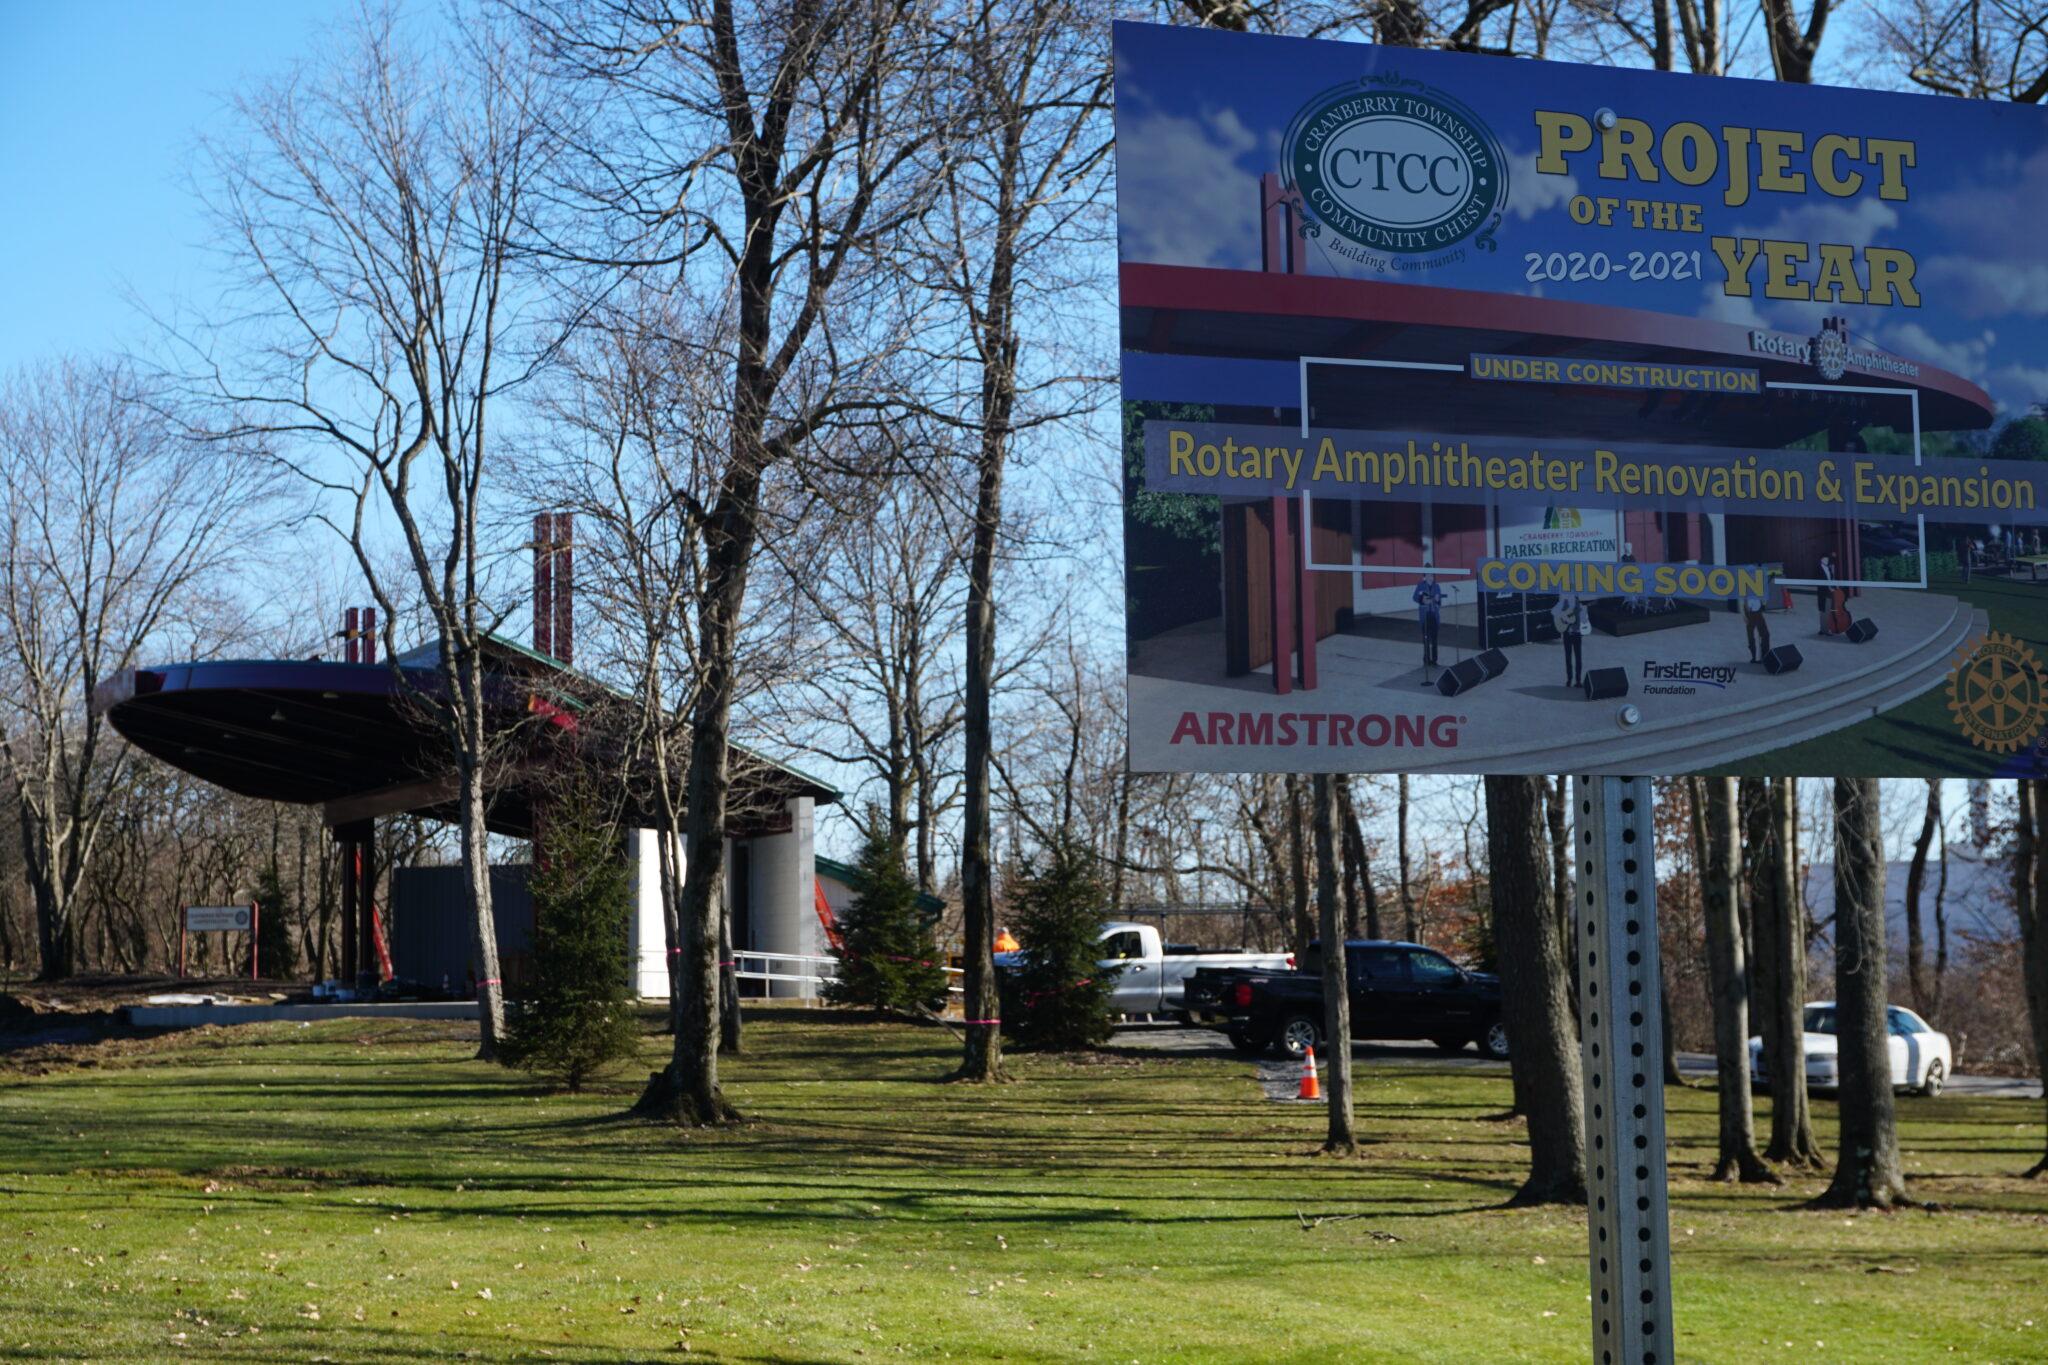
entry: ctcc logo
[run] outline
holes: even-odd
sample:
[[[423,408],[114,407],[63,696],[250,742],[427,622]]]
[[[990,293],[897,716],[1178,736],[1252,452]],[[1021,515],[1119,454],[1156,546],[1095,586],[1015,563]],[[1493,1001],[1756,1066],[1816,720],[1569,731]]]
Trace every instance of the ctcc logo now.
[[[1413,254],[1440,251],[1478,233],[1478,245],[1492,250],[1491,234],[1500,221],[1507,190],[1506,166],[1499,145],[1475,114],[1445,94],[1389,74],[1326,90],[1302,108],[1286,131],[1283,178],[1296,193],[1314,234],[1325,226],[1353,242],[1376,251]]]
[[[1335,145],[1328,159],[1330,178],[1339,188],[1383,196],[1395,188],[1410,197],[1432,194],[1445,203],[1462,193],[1468,168],[1458,155],[1440,154],[1440,149],[1410,150]],[[1389,186],[1390,169],[1396,184]],[[1373,183],[1366,186],[1368,176]]]

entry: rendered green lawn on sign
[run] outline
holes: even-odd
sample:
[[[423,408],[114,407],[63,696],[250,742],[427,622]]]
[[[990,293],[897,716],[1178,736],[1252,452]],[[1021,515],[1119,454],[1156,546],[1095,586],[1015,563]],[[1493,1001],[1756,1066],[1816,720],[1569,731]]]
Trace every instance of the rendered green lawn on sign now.
[[[1266,1102],[1243,1060],[1130,1053],[1011,1058],[1024,1083],[990,1088],[936,1085],[958,1050],[944,1032],[797,1010],[757,1010],[729,1092],[754,1122],[738,1130],[690,1133],[616,1118],[632,1094],[541,1095],[517,1076],[468,1060],[473,1031],[439,1023],[262,1025],[103,1047],[0,1086],[0,1360],[96,1362],[722,1361],[1313,1362],[1583,1361],[1586,1281],[1583,1213],[1500,1210],[1525,1165],[1503,1070],[1361,1065],[1358,1079],[1362,1161],[1316,1159],[1323,1111]],[[2013,1362],[2048,1359],[2048,1184],[2012,1180],[2041,1150],[2039,1101],[1899,1100],[1913,1191],[1945,1211],[1856,1217],[1795,1211],[1820,1179],[1767,1190],[1704,1184],[1714,1153],[1711,1092],[1672,1092],[1674,1256],[1679,1361]]]

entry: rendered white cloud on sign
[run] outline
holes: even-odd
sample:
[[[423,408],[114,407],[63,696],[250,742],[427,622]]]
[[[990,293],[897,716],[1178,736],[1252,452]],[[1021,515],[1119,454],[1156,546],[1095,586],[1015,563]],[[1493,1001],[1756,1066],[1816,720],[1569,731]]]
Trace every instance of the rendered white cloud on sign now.
[[[1937,367],[1978,383],[1985,379],[1989,360],[1997,339],[1996,331],[1985,329],[1974,335],[1947,342],[1936,339],[1919,321],[1907,321],[1878,329],[1877,339],[1889,350],[1901,357]]]
[[[2021,263],[1970,256],[1940,256],[1924,262],[1920,270],[1923,292],[1938,297],[1945,308],[1971,318],[2021,317],[2048,317],[2048,263]]]
[[[1995,367],[1987,377],[1988,388],[1998,402],[2002,413],[2008,416],[2025,416],[2031,405],[2048,402],[2048,367],[2030,367],[2019,363]]]
[[[1973,317],[2048,317],[2048,264],[2039,260],[2043,235],[2042,206],[2048,203],[2048,146],[2027,155],[2009,153],[1988,157],[1962,177],[1965,186],[1931,195],[1920,210],[1939,223],[1957,250],[1923,261],[1921,269],[1929,290],[1941,290],[1942,307]]]
[[[2048,145],[2028,154],[2006,153],[1989,156],[1973,167],[1958,168],[1961,187],[1930,195],[1917,209],[1939,223],[1965,254],[2021,260],[2040,255],[2043,232],[2042,206],[2048,203]]]
[[[1528,220],[1566,203],[1580,192],[1578,178],[1573,175],[1541,175],[1536,170],[1537,151],[1511,152],[1506,154],[1511,189],[1509,211],[1516,219]]]
[[[1261,137],[1245,126],[1233,109],[1206,110],[1200,118],[1154,112],[1128,113],[1119,125],[1118,190],[1122,216],[1123,260],[1171,265],[1247,269],[1259,265],[1259,180],[1257,172],[1240,164],[1260,149]]]

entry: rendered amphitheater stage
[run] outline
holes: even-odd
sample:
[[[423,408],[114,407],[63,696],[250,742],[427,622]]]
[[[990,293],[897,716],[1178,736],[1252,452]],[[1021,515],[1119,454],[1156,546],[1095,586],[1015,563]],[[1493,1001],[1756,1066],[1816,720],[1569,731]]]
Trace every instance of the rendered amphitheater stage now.
[[[1860,645],[1842,636],[1821,638],[1811,597],[1768,615],[1772,645],[1795,645],[1805,661],[1797,671],[1775,675],[1749,661],[1742,617],[1713,603],[1705,624],[1618,638],[1596,633],[1585,641],[1586,669],[1623,668],[1630,684],[1626,698],[1594,702],[1565,685],[1562,646],[1554,642],[1511,646],[1505,673],[1453,698],[1426,687],[1414,643],[1351,630],[1319,642],[1319,687],[1277,695],[1269,666],[1233,679],[1217,676],[1222,621],[1211,618],[1138,643],[1130,660],[1132,716],[1294,717],[1297,729],[1333,713],[1357,717],[1424,717],[1455,741],[1407,748],[1339,748],[1307,744],[1215,744],[1188,735],[1175,745],[1172,725],[1132,730],[1133,770],[1241,770],[1580,773],[1668,774],[1716,767],[1806,740],[1891,709],[1945,682],[1957,657],[1988,628],[1984,614],[1952,596],[1910,589],[1869,589],[1851,603],[1853,616],[1876,621],[1878,636]],[[1645,664],[1728,668],[1726,683],[1646,677]],[[1638,708],[1640,723],[1624,731],[1617,720],[1624,702]],[[1448,637],[1440,655],[1446,665],[1459,657]],[[1386,745],[1389,729],[1382,723],[1372,731]]]

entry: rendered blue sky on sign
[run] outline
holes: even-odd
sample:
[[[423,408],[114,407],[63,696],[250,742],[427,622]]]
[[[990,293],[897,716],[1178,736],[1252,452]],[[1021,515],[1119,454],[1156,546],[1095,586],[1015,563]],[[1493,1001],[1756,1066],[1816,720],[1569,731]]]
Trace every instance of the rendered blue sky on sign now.
[[[1199,31],[1123,24],[1118,30],[1119,188],[1124,261],[1252,270],[1259,267],[1258,176],[1280,168],[1283,131],[1318,93],[1365,76],[1397,75],[1439,89],[1473,110],[1502,146],[1511,185],[1496,252],[1467,248],[1456,263],[1377,271],[1312,240],[1310,272],[1580,300],[1813,335],[1827,316],[1849,315],[1853,340],[1958,374],[1989,390],[2007,417],[2048,399],[2048,260],[2038,225],[2048,209],[2048,110],[1991,103],[1267,38],[1221,43]],[[1825,135],[1915,144],[1915,164],[1894,167],[1906,198],[1884,197],[1882,159],[1836,160],[1830,169],[1864,176],[1853,195],[1760,190],[1754,143],[1747,202],[1726,204],[1732,153],[1723,145],[1719,174],[1702,186],[1600,177],[1600,146],[1566,156],[1567,174],[1539,173],[1540,135],[1528,112],[1542,108],[1591,119],[1603,108],[1648,123],[1660,135],[1674,123],[1798,132],[1805,147],[1787,165],[1793,175]],[[1861,271],[1865,247],[1910,251],[1922,307],[1764,298],[1765,261],[1754,263],[1750,298],[1728,295],[1710,242],[1716,236],[1851,247]],[[1610,209],[1612,226],[1574,223],[1568,205],[1578,196],[1699,203],[1699,230],[1633,228],[1626,206]],[[1613,271],[1603,280],[1528,279],[1550,253],[1606,253]],[[1629,278],[1629,252],[1699,254],[1702,278]]]

